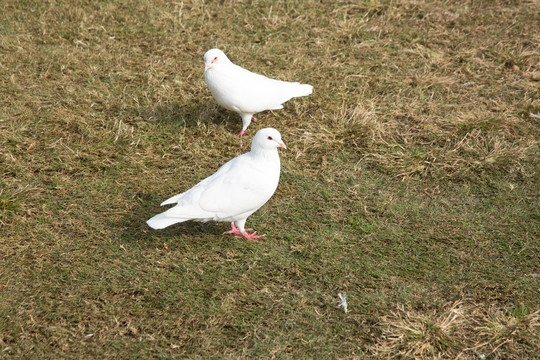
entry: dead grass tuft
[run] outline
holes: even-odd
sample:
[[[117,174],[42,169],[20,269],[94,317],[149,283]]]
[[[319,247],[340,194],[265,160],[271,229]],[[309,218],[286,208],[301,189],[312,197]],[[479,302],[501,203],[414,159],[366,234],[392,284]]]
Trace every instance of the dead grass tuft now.
[[[369,144],[373,143],[375,137],[383,131],[380,124],[377,121],[373,104],[369,105],[364,103],[350,107],[343,103],[331,115],[324,115],[319,118],[313,117],[306,124],[304,128],[299,130],[301,147],[297,147],[296,159],[306,154],[319,154],[324,153],[324,149],[331,149],[334,151],[342,151],[346,148],[351,148],[358,152]]]
[[[464,328],[465,318],[464,314],[465,310],[462,302],[458,301],[453,304],[442,314],[413,311],[406,311],[404,306],[399,306],[396,310],[382,320],[383,334],[375,349],[377,354],[388,357],[421,358],[432,358],[441,359],[450,354],[454,353],[459,344],[455,341],[453,334],[456,330]]]
[[[530,314],[511,313],[506,310],[492,306],[487,307],[482,304],[473,304],[459,300],[441,312],[435,310],[430,312],[414,310],[406,310],[403,305],[382,319],[382,335],[374,349],[375,354],[386,358],[435,359],[457,358],[462,359],[516,359],[532,356],[536,353],[539,344],[538,337],[540,333],[540,310]]]
[[[472,351],[478,354],[485,354],[486,358],[501,359],[515,359],[526,358],[530,354],[529,358],[533,358],[539,354],[540,344],[540,308],[532,313],[523,312],[523,308],[516,308],[510,311],[492,305],[486,309],[477,308],[470,314],[474,345],[464,351]]]

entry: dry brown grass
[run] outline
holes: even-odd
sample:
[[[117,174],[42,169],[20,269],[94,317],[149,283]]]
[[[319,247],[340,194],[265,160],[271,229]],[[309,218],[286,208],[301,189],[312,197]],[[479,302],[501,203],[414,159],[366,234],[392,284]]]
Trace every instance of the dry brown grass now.
[[[522,359],[519,349],[523,347],[538,349],[540,344],[537,336],[540,329],[540,310],[530,314],[511,313],[507,310],[484,304],[472,304],[466,301],[459,300],[448,306],[443,311],[405,310],[404,306],[400,306],[382,319],[383,333],[374,349],[376,354],[382,358],[431,359],[445,359],[449,358],[462,359]]]
[[[538,358],[539,177],[540,43],[538,1],[469,0],[255,1],[20,1],[0,2],[0,357],[13,358],[393,358]],[[191,187],[229,159],[248,150],[253,132],[268,125],[280,130],[289,150],[281,153],[283,168],[280,186],[272,200],[249,219],[249,225],[269,235],[264,241],[250,243],[222,236],[222,224],[182,224],[156,233],[144,224],[165,197]],[[262,113],[245,138],[235,138],[239,118],[216,105],[203,81],[202,54],[211,47],[221,47],[234,62],[265,75],[314,84],[314,95],[287,102],[284,110]],[[347,293],[349,313],[337,307],[337,293]]]

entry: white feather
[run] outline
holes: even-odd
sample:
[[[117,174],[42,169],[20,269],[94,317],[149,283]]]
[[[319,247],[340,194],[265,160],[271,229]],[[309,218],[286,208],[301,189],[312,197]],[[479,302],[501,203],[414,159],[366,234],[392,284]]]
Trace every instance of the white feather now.
[[[340,303],[338,305],[339,307],[343,307],[345,313],[348,313],[348,307],[347,300],[345,294],[338,293],[338,297],[340,298]]]

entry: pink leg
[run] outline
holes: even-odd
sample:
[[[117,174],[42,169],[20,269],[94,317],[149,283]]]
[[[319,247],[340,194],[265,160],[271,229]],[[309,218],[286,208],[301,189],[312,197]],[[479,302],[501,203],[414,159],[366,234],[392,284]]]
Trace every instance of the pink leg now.
[[[250,234],[245,231],[239,236],[238,235],[235,237],[239,238],[243,237],[251,241],[255,241],[259,238],[261,238],[265,236],[265,234],[261,235],[256,235],[256,231]],[[245,229],[248,230],[253,230],[251,229]]]
[[[243,136],[246,132],[247,130],[242,129],[237,135],[239,137]]]
[[[253,121],[257,121],[257,119],[254,114],[251,119]]]
[[[229,234],[242,235],[242,234],[238,228],[234,225],[234,222],[231,222],[231,230],[224,232],[224,234]],[[253,230],[251,229],[245,229],[248,230]]]

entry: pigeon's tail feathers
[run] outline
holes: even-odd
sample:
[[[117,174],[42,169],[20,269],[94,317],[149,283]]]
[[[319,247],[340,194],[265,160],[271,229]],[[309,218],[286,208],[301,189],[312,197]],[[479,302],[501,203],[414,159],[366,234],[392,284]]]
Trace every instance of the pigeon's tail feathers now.
[[[166,200],[159,205],[161,206],[172,204],[175,204],[183,197],[185,193],[181,193],[181,194],[176,195]]]
[[[298,84],[295,88],[295,97],[307,96],[313,93],[313,86],[306,84]]]
[[[155,216],[148,220],[147,223],[151,228],[156,229],[162,229],[174,224],[177,223],[183,222],[189,220],[188,218],[184,219],[179,218],[175,217],[169,217],[165,214],[163,213]]]
[[[296,83],[288,82],[281,82],[281,84],[285,84],[285,86],[281,86],[281,93],[279,93],[279,105],[269,108],[272,110],[279,109],[283,108],[282,104],[292,98],[306,96],[310,95],[313,91],[313,86],[306,84],[301,84],[297,82]]]
[[[183,205],[177,205],[153,217],[147,221],[147,224],[154,229],[162,229],[171,225],[191,220],[201,221],[204,222],[209,220],[218,219],[214,213],[206,211],[197,204],[185,204]]]
[[[283,109],[284,107],[284,106],[280,104],[269,108],[268,110],[276,110]],[[283,101],[284,102],[290,99],[292,97],[289,97],[289,98]]]

